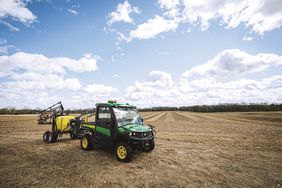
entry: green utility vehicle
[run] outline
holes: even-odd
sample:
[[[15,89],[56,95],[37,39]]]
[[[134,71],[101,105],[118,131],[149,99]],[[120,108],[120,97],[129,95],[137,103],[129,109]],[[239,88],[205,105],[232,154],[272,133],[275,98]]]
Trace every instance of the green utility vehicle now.
[[[114,152],[118,161],[126,162],[130,161],[134,153],[140,151],[149,152],[153,150],[155,146],[154,140],[155,134],[154,127],[150,125],[146,126],[143,123],[143,119],[139,116],[135,106],[127,104],[116,103],[116,101],[108,101],[108,103],[100,103],[96,104],[96,111],[95,122],[82,122],[80,132],[82,133],[81,140],[81,148],[84,150],[89,150],[95,147],[100,147],[108,149]]]

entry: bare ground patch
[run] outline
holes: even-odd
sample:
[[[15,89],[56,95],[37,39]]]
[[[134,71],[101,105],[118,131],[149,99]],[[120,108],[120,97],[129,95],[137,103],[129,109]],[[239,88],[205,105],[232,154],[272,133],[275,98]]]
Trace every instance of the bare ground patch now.
[[[0,116],[0,187],[7,187],[279,187],[282,183],[282,128],[278,113],[261,114],[229,113],[207,114],[184,112],[158,112],[144,121],[153,124],[157,129],[156,148],[152,153],[142,153],[134,156],[133,161],[129,163],[123,163],[117,162],[114,155],[109,152],[98,149],[87,152],[81,151],[78,140],[70,140],[68,136],[61,138],[55,144],[46,144],[42,142],[42,134],[50,126],[38,126],[36,120],[36,116]],[[155,121],[147,121],[153,118]]]

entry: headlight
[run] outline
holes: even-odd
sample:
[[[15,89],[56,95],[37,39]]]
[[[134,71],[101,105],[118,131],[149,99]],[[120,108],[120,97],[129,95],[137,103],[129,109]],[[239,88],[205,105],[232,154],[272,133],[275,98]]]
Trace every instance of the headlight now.
[[[131,132],[130,131],[129,136],[136,137],[137,135],[137,133],[135,132]]]

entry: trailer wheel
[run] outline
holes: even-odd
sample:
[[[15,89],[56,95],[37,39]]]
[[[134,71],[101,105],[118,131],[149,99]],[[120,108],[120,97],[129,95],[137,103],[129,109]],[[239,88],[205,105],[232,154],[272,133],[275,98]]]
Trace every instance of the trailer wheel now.
[[[43,140],[44,142],[48,142],[49,137],[50,133],[50,131],[45,131],[47,132],[44,132],[43,136]]]
[[[58,138],[58,134],[59,136],[58,132],[53,132],[53,136],[54,142],[56,142]]]
[[[145,152],[150,152],[154,150],[155,144],[154,140],[152,140],[148,149],[145,150]]]
[[[52,143],[56,142],[58,137],[58,133],[56,132],[50,132],[48,139],[48,143]]]
[[[133,151],[132,146],[129,145],[124,142],[121,142],[117,144],[115,150],[115,154],[118,161],[123,162],[128,162],[132,159],[133,153]]]
[[[86,134],[87,135],[83,135],[81,139],[81,149],[85,151],[91,150],[93,147],[92,137],[90,135]]]

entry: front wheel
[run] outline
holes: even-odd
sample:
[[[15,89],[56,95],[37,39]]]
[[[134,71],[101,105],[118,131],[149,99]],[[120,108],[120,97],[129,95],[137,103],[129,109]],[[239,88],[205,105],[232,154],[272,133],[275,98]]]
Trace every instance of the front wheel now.
[[[145,150],[145,152],[149,152],[153,151],[155,147],[155,143],[153,139],[150,143],[150,144],[149,148]]]
[[[93,148],[92,137],[90,135],[86,134],[87,135],[83,135],[81,139],[81,149],[87,151],[92,149]]]
[[[120,142],[120,143],[116,145],[115,152],[116,157],[118,161],[124,162],[128,162],[132,159],[133,153],[133,151],[132,146],[129,145],[123,142]]]

